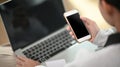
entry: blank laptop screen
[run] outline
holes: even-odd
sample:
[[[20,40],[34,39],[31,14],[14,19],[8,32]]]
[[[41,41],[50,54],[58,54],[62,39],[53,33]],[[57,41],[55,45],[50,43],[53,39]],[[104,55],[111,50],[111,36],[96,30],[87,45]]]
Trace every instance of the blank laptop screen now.
[[[14,51],[19,48],[21,47],[22,48],[44,37],[61,28],[65,25],[65,21],[63,17],[64,7],[63,9],[62,1],[60,0],[48,0],[47,2],[47,0],[36,5],[32,4],[31,3],[26,1],[27,0],[13,0],[10,2],[0,6],[0,12],[5,26],[10,40],[12,46]],[[35,1],[33,0],[28,0],[31,1]],[[22,2],[19,2],[20,1]]]

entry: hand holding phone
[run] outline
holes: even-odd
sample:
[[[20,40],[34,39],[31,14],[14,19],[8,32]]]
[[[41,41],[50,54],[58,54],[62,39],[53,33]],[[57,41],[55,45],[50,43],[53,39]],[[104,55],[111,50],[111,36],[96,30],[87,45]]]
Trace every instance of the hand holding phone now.
[[[65,11],[64,16],[68,24],[71,28],[72,32],[73,32],[75,37],[78,42],[81,42],[87,40],[91,38],[91,36],[84,24],[82,20],[80,18],[79,12],[76,10],[72,10],[67,12],[66,13]]]

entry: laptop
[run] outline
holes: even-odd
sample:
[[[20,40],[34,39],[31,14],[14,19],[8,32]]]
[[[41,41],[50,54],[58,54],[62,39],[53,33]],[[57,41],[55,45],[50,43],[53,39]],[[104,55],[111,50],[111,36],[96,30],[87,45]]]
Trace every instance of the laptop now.
[[[13,0],[0,6],[0,10],[1,16],[3,20],[3,23],[5,26],[9,39],[10,42],[14,52],[15,52],[16,55],[25,56],[34,60],[41,62],[43,62],[49,59],[62,51],[66,50],[68,48],[77,42],[70,36],[68,31],[67,31],[65,27],[66,23],[66,22],[63,16],[64,10],[64,9],[63,5],[62,0],[25,0]]]

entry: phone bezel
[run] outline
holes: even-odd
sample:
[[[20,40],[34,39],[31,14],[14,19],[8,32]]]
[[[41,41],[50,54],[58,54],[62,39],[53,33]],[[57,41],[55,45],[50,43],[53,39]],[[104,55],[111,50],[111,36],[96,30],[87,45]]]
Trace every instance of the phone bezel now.
[[[71,10],[66,12],[65,11],[64,16],[68,24],[71,28],[71,30],[73,33],[75,37],[78,42],[82,42],[91,38],[91,37],[90,33],[88,33],[90,34],[78,39],[73,29],[72,28],[72,27],[69,22],[67,18],[67,17],[77,13],[79,14],[78,10]],[[87,28],[86,28],[88,32],[89,32]]]

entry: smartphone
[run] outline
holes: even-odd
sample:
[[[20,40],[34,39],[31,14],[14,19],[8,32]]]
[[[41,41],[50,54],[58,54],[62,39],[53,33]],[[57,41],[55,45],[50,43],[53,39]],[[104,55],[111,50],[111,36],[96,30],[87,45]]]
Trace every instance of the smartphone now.
[[[80,18],[79,12],[76,10],[72,10],[67,12],[66,13],[65,11],[64,16],[69,26],[71,27],[72,31],[73,32],[75,37],[78,42],[82,42],[91,38],[91,36],[89,32],[85,26],[83,22]]]

